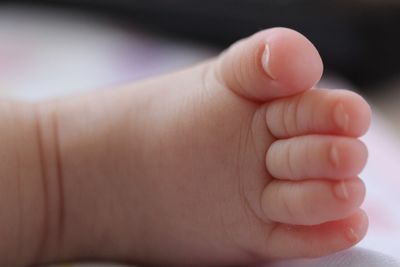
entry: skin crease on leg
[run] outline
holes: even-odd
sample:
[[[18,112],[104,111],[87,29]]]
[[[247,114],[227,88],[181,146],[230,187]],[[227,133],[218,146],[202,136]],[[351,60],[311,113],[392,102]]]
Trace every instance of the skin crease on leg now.
[[[358,176],[367,159],[366,147],[357,139],[367,131],[370,121],[370,107],[359,95],[343,90],[309,89],[317,83],[322,73],[322,63],[317,51],[305,37],[289,29],[273,28],[256,34],[235,44],[218,58],[182,71],[138,83],[79,96],[35,104],[2,102],[0,106],[0,116],[3,123],[0,148],[3,166],[0,178],[1,216],[0,235],[3,239],[0,255],[0,266],[26,266],[36,263],[82,260],[108,260],[155,265],[193,266],[250,264],[280,258],[321,256],[351,247],[363,238],[367,229],[367,217],[359,208],[364,198],[365,188]]]

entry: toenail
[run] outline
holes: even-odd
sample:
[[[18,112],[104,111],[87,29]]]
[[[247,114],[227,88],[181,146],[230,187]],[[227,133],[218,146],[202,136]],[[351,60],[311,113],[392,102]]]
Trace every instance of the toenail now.
[[[334,186],[334,192],[336,196],[340,199],[344,200],[348,200],[349,198],[349,191],[345,182],[343,181],[342,181],[338,183]]]
[[[348,131],[349,127],[349,116],[346,112],[342,103],[340,103],[335,107],[334,114],[334,119],[336,123],[342,130],[347,131]]]
[[[333,166],[336,167],[338,167],[340,163],[340,159],[338,150],[336,146],[334,145],[332,145],[330,149],[329,156]]]
[[[359,240],[359,236],[357,235],[355,230],[351,227],[348,227],[345,231],[346,238],[351,242],[354,243],[358,241]]]
[[[275,77],[272,73],[270,67],[270,54],[271,54],[269,45],[267,43],[265,46],[263,55],[262,60],[262,65],[265,71],[268,75],[271,78],[275,80],[276,79]]]

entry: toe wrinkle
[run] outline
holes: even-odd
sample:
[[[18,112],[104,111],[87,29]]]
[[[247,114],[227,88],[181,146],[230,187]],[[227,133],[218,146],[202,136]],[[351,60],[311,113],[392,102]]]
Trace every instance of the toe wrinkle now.
[[[290,177],[297,177],[295,170],[295,165],[294,163],[296,159],[293,157],[295,156],[292,150],[292,142],[289,142],[287,143],[286,164],[287,162],[286,166],[287,166]]]

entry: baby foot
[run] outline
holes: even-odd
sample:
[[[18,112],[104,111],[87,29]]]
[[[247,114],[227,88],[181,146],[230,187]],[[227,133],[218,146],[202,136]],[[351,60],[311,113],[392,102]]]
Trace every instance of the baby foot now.
[[[367,217],[359,208],[364,198],[365,188],[358,175],[366,163],[367,149],[357,138],[365,133],[370,124],[370,107],[361,97],[349,91],[309,89],[317,83],[322,73],[321,59],[312,44],[301,35],[288,29],[276,28],[260,32],[234,45],[218,58],[190,69],[133,85],[84,97],[60,101],[56,104],[46,105],[42,112],[42,130],[53,133],[58,141],[60,173],[56,176],[61,180],[63,201],[52,201],[60,204],[52,229],[44,246],[44,252],[57,248],[57,258],[77,259],[88,258],[119,260],[164,265],[178,265],[245,264],[269,259],[295,257],[315,257],[352,247],[365,235],[367,228]]]

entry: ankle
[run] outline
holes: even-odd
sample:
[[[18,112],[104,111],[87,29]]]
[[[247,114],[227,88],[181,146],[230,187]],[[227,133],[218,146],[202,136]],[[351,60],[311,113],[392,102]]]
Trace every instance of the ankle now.
[[[0,100],[0,120],[2,124],[0,131],[1,138],[0,143],[0,160],[3,164],[0,169],[0,194],[1,198],[0,205],[0,236],[3,241],[0,246],[0,266],[24,266],[46,261],[54,249],[49,242],[58,230],[53,215],[57,209],[54,196],[50,194],[52,190],[53,173],[49,171],[50,162],[48,153],[47,142],[48,135],[42,129],[39,105],[12,101]]]
[[[137,163],[134,155],[129,154],[135,145],[144,146],[134,140],[138,133],[130,129],[132,118],[126,118],[133,101],[127,101],[124,95],[100,91],[89,95],[76,98],[70,98],[55,102],[47,102],[40,105],[39,109],[40,125],[45,162],[44,164],[48,174],[48,199],[53,203],[49,203],[49,224],[54,227],[47,242],[48,251],[46,259],[50,260],[109,259],[123,258],[123,256],[140,254],[130,245],[141,239],[139,231],[131,231],[128,239],[125,232],[120,230],[129,225],[130,229],[139,229],[143,225],[139,216],[128,223],[127,210],[135,209],[139,213],[140,207],[134,207],[124,201],[128,190],[130,194],[135,190],[140,191],[140,185],[136,184],[136,188],[129,188],[123,184],[123,177],[128,176],[130,180],[135,180],[142,169],[131,167]]]

